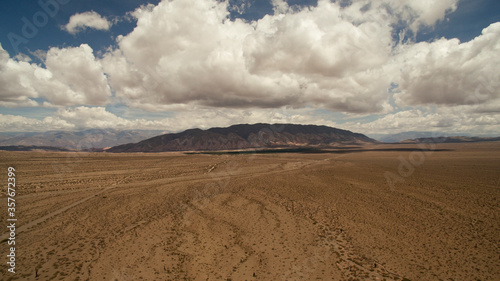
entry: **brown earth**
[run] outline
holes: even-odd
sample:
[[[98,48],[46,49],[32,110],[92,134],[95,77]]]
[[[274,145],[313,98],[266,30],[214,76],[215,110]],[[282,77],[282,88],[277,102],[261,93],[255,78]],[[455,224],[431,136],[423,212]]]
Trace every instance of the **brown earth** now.
[[[500,221],[500,141],[475,144],[438,144],[435,148],[449,150],[432,152],[406,151],[373,151],[346,153],[297,153],[229,155],[186,155],[181,153],[131,154],[41,152],[0,152],[2,190],[0,217],[2,228],[0,248],[0,279],[7,280],[391,280],[497,280],[500,275],[499,253]],[[16,274],[7,273],[7,205],[6,193],[8,166],[15,166],[17,187]],[[375,145],[370,149],[419,148],[415,145]]]

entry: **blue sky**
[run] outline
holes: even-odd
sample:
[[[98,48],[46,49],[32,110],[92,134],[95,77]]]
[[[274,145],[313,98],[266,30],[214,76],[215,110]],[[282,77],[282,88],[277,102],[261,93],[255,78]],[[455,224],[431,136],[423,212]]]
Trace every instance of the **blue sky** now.
[[[369,134],[385,134],[419,130],[496,136],[500,128],[500,96],[498,90],[500,24],[500,2],[493,0],[465,0],[421,1],[422,6],[413,1],[333,1],[233,0],[226,2],[211,0],[137,1],[22,0],[1,2],[0,41],[3,57],[0,67],[0,131],[73,130],[110,127],[122,129],[157,129],[175,131],[196,127],[222,126],[236,123],[285,122],[329,125]]]
[[[132,31],[135,26],[133,22],[123,19],[119,24],[115,26],[108,32],[84,32],[76,35],[72,35],[61,30],[61,26],[66,25],[72,15],[83,12],[94,11],[108,18],[121,18],[129,12],[134,10],[141,5],[151,3],[157,3],[160,1],[142,1],[128,0],[120,1],[116,0],[100,1],[92,0],[88,1],[80,0],[72,0],[65,4],[61,4],[57,1],[42,1],[42,3],[57,3],[57,9],[52,5],[47,5],[51,10],[56,11],[53,17],[49,15],[47,24],[39,28],[37,34],[25,44],[19,45],[19,51],[25,53],[38,50],[46,50],[51,47],[73,46],[77,46],[82,43],[86,43],[96,50],[100,50],[114,43],[114,38],[121,34],[126,34]],[[16,54],[7,35],[12,32],[22,36],[22,29],[25,24],[22,19],[23,17],[32,22],[35,14],[41,12],[45,12],[41,5],[36,0],[22,0],[18,1],[4,1],[0,4],[2,13],[0,21],[1,41],[3,47],[12,55]]]
[[[95,11],[101,15],[110,18],[120,18],[142,5],[157,4],[160,0],[109,0],[105,1],[93,0],[64,0],[69,2],[63,5],[56,1],[59,7],[55,16],[51,17],[46,25],[38,29],[38,34],[27,43],[19,45],[19,51],[27,54],[31,51],[44,50],[56,46],[76,46],[82,43],[87,43],[95,50],[102,50],[113,44],[115,36],[129,34],[135,26],[135,22],[122,19],[120,23],[112,28],[109,32],[100,32],[90,31],[74,36],[61,30],[60,26],[67,24],[71,15],[88,11]],[[500,2],[493,0],[461,0],[459,4],[457,10],[447,16],[447,20],[441,21],[434,26],[421,31],[417,37],[417,41],[427,41],[442,37],[449,38],[458,38],[462,41],[468,41],[479,35],[482,29],[488,26],[492,23],[500,21]],[[22,35],[23,17],[28,18],[32,23],[34,14],[43,10],[36,0],[20,0],[18,1],[3,1],[0,5],[1,10],[0,24],[1,44],[12,56],[17,54],[7,36],[11,32]],[[257,20],[268,14],[273,14],[272,4],[268,1],[250,1],[252,5],[242,14],[232,11],[231,16],[235,18],[242,18],[248,20]],[[305,1],[295,0],[287,2],[292,5],[314,6],[318,1],[310,0]],[[245,2],[238,0],[229,2],[236,4]]]

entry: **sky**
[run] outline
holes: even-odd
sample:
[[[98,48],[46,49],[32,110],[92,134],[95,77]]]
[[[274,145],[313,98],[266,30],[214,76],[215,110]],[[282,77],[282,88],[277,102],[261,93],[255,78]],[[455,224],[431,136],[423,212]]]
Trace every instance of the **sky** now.
[[[0,3],[0,132],[24,132],[56,130],[81,130],[95,128],[146,129],[176,132],[192,128],[211,128],[243,123],[288,123],[325,125],[367,134],[393,134],[408,131],[424,131],[463,135],[498,136],[500,131],[500,1],[496,0],[336,0],[162,0],[19,0]]]

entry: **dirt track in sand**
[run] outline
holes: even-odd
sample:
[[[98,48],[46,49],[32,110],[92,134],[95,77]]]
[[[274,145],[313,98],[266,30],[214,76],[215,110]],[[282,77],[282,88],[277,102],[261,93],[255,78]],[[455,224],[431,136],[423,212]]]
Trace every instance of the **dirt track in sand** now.
[[[410,280],[494,280],[500,275],[498,241],[500,218],[499,188],[500,142],[475,144],[439,144],[436,148],[451,149],[427,154],[408,151],[375,151],[339,154],[193,155],[177,153],[147,154],[116,154],[17,152],[0,152],[2,168],[1,180],[7,182],[7,166],[16,167],[18,222],[16,248],[16,275],[9,275],[5,261],[0,264],[3,280],[211,280],[400,280],[404,277]],[[402,158],[414,163],[414,171],[397,172]],[[397,175],[402,179],[391,188],[384,177],[386,171]],[[5,191],[2,189],[0,220],[5,222],[7,213]],[[383,146],[369,148],[412,148],[416,146]],[[7,254],[7,243],[1,242],[0,251]],[[6,238],[4,231],[0,240]]]

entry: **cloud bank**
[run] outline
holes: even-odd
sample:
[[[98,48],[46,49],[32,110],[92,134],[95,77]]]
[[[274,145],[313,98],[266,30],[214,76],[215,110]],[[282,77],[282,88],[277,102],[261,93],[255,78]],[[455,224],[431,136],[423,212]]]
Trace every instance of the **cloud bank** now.
[[[187,104],[201,106],[239,108],[257,107],[262,108],[318,106],[334,110],[349,112],[379,112],[389,108],[387,101],[387,89],[390,82],[384,71],[384,66],[390,56],[392,45],[389,26],[373,22],[367,22],[355,25],[343,19],[340,5],[321,0],[316,8],[285,14],[269,15],[258,21],[250,23],[241,20],[229,21],[227,3],[215,1],[188,1],[163,2],[154,8],[146,7],[138,10],[133,14],[137,19],[137,26],[132,33],[118,39],[118,48],[103,57],[103,66],[118,97],[130,105],[147,108],[157,104]]]
[[[163,126],[175,128],[180,123],[184,128],[227,125],[232,123],[268,122],[276,116],[264,112],[282,112],[283,121],[308,122],[312,124],[338,125],[326,118],[317,120],[307,114],[319,110],[344,113],[347,119],[342,126],[363,131],[384,130],[388,131],[405,130],[423,122],[432,128],[446,128],[459,131],[475,127],[479,131],[499,128],[500,96],[499,90],[500,72],[500,23],[492,24],[470,42],[442,38],[436,41],[415,43],[404,34],[415,34],[423,27],[430,28],[457,9],[458,0],[431,1],[389,0],[374,1],[354,0],[347,5],[321,0],[313,7],[290,7],[284,0],[273,0],[274,13],[252,22],[240,19],[230,20],[230,11],[242,11],[249,7],[246,2],[238,2],[236,7],[224,2],[213,0],[174,0],[140,7],[130,14],[138,21],[132,33],[116,37],[116,44],[97,57],[88,45],[64,48],[52,48],[46,53],[44,66],[11,57],[0,46],[0,106],[66,106],[55,117],[77,127],[84,126],[148,126],[158,129],[159,123],[116,119],[121,117],[108,115],[102,106],[118,103],[148,111],[173,111],[176,117],[162,122]],[[109,29],[109,23],[94,11],[73,16],[65,28],[69,32],[77,32],[85,28]],[[78,123],[78,119],[84,120],[96,108],[100,108],[99,115],[115,121],[107,123],[96,117],[94,123]],[[358,124],[349,118],[375,114],[380,117],[376,120]],[[69,110],[81,118],[73,119],[63,110]],[[208,119],[199,123],[196,118]]]

